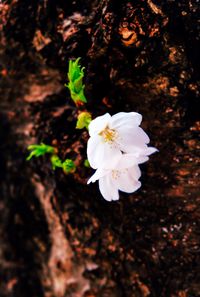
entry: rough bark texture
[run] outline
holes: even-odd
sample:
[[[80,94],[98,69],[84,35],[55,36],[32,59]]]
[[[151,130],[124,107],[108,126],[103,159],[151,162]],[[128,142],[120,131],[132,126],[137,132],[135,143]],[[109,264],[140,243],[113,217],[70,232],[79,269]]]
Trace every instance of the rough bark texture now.
[[[1,181],[0,222],[0,297],[7,297],[148,297],[200,297],[200,245],[199,140],[200,121],[198,104],[199,88],[200,46],[199,1],[152,0],[124,1],[105,0],[83,1],[42,0],[38,1],[13,0],[0,2],[0,31],[1,115],[0,174]],[[68,59],[80,57],[86,69],[86,95],[88,99],[88,109],[96,116],[106,112],[137,111],[143,115],[143,127],[149,134],[153,145],[160,150],[142,168],[142,189],[131,195],[122,194],[120,202],[106,203],[100,195],[96,185],[86,187],[86,181],[93,171],[83,167],[83,161],[86,157],[87,132],[75,131],[76,110],[65,87]],[[52,172],[48,157],[26,162],[27,145],[41,142],[56,145],[62,158],[73,156],[79,169],[74,175],[67,176],[59,170]]]

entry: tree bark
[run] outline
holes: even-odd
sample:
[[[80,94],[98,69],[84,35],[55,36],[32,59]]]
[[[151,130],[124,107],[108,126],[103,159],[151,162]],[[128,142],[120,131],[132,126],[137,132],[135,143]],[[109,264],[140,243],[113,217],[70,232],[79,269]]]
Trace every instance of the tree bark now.
[[[199,137],[200,124],[199,107],[200,28],[199,24],[200,6],[198,1],[149,0],[127,1],[101,0],[89,1],[56,1],[44,0],[38,1],[13,0],[0,2],[0,86],[1,90],[0,161],[1,194],[0,211],[0,250],[1,276],[0,293],[2,297],[127,297],[200,297],[200,246]],[[151,144],[160,150],[142,168],[142,189],[128,196],[122,193],[119,202],[108,203],[101,197],[97,185],[87,186],[86,182],[93,171],[82,166],[86,156],[87,132],[75,130],[77,111],[66,88],[68,59],[81,57],[81,63],[85,68],[85,90],[88,101],[87,107],[94,117],[108,112],[112,114],[121,111],[137,111],[143,115],[142,127],[150,134]],[[66,175],[60,170],[52,171],[48,156],[26,162],[27,145],[41,142],[56,146],[62,159],[73,157],[78,168],[74,174]]]

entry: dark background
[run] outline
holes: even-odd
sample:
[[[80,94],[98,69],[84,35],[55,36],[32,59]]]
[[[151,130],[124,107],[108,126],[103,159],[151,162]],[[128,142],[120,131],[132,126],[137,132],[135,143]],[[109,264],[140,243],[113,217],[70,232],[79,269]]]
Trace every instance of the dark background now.
[[[188,297],[200,297],[200,222],[199,141],[200,119],[199,99],[200,1],[147,0],[133,1],[96,0],[90,1],[13,0],[0,2],[0,86],[1,90],[0,107],[0,253],[0,297]],[[75,130],[77,111],[64,85],[67,81],[68,59],[81,57],[81,63],[85,68],[85,92],[88,99],[87,109],[92,112],[94,117],[108,112],[112,114],[121,111],[137,111],[143,115],[142,126],[150,136],[151,144],[159,149],[159,153],[153,155],[147,163],[142,166],[142,188],[131,195],[121,194],[120,202],[108,203],[102,199],[97,184],[87,187],[86,182],[93,171],[84,167],[83,162],[86,157],[87,132]],[[79,167],[74,175],[66,175],[60,170],[52,171],[48,156],[26,162],[27,145],[42,142],[57,146],[60,158],[72,157]]]

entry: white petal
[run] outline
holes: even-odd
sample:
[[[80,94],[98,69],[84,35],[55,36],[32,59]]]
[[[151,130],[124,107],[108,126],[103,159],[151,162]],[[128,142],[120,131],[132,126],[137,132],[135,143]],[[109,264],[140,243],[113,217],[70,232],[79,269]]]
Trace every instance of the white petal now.
[[[88,140],[87,151],[87,156],[91,167],[95,169],[99,168],[103,168],[107,169],[115,167],[121,157],[122,153],[120,150],[111,144],[102,141],[102,138],[98,135],[92,137]]]
[[[134,166],[130,168],[128,168],[129,176],[133,179],[138,180],[141,176],[141,171],[139,167],[140,166]]]
[[[121,187],[119,187],[119,190],[127,193],[132,193],[138,190],[141,186],[141,182],[139,181],[137,181],[133,180],[131,185],[128,186],[130,187],[125,187],[124,185]]]
[[[153,147],[148,147],[147,145],[143,145],[145,146],[139,148],[139,147],[135,150],[134,155],[136,155],[136,156],[139,160],[141,157],[141,160],[144,156],[146,159],[146,161],[150,159],[149,158],[148,156],[158,151],[157,149]],[[138,164],[144,163],[142,162],[140,163],[139,161]]]
[[[102,164],[100,163],[103,161],[104,155],[104,145],[100,136],[99,135],[95,135],[95,136],[89,138],[87,145],[87,157],[91,167],[95,169],[98,167],[98,163]]]
[[[158,149],[157,149],[153,147],[147,147],[145,151],[144,149],[144,154],[148,156],[156,152],[158,152]]]
[[[138,166],[134,166],[134,167],[127,169],[126,169],[123,171],[121,173],[119,177],[115,182],[118,186],[118,189],[124,192],[129,193],[135,192],[141,185],[140,181],[138,181],[138,177],[139,178],[141,174],[140,170]]]
[[[138,155],[140,154],[136,155],[127,153],[128,154],[122,154],[122,156],[119,160],[119,161],[116,166],[115,168],[119,170],[122,169],[130,168],[131,167],[134,165],[140,164],[146,162],[149,158],[143,155]]]
[[[93,136],[97,134],[106,128],[111,117],[112,116],[108,113],[104,114],[106,115],[100,116],[96,118],[90,122],[89,127],[88,126],[90,136]]]
[[[146,144],[150,142],[150,140],[148,136],[142,128],[138,127],[132,127],[122,126],[124,127],[120,127],[117,131],[119,134],[119,139],[120,137],[122,142],[124,137],[124,139],[128,139],[130,138],[129,142],[132,142],[134,146],[135,145],[138,146],[136,145]]]
[[[116,140],[117,143],[122,151],[128,153],[134,153],[137,148],[141,150],[145,145],[147,143],[150,141],[149,138],[145,132],[139,127],[130,129],[125,126],[118,129],[119,136],[118,137]]]
[[[99,162],[99,167],[102,168],[107,169],[111,169],[116,167],[120,159],[121,159],[122,153],[118,148],[110,146],[110,145],[106,143],[104,146],[104,154],[103,161],[101,162]]]
[[[138,144],[140,142],[142,142],[140,143],[145,142],[147,145],[150,141],[149,137],[141,127],[138,127],[134,132],[136,133],[135,137],[137,137]]]
[[[113,115],[109,122],[109,127],[113,129],[117,129],[125,125],[131,127],[139,126],[142,120],[142,118],[141,114],[134,112],[128,112],[130,113],[122,112],[116,113],[118,114]]]
[[[111,178],[110,179],[110,174],[107,175],[99,179],[99,188],[101,193],[105,200],[110,201],[114,200],[118,200],[119,198],[119,194],[118,189],[114,184]]]
[[[104,168],[99,168],[99,170],[98,168],[92,176],[91,176],[87,183],[88,184],[92,182],[93,183],[95,182],[102,177],[107,174],[107,170],[103,169]]]

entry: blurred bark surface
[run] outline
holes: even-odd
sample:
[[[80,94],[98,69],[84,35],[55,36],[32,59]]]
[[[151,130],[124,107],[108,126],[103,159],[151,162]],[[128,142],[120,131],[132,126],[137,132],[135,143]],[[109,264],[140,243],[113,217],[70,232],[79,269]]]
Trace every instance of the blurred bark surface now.
[[[152,0],[120,1],[109,0],[39,1],[12,0],[0,2],[0,86],[1,90],[0,111],[0,164],[1,193],[0,208],[0,297],[196,297],[200,297],[200,221],[199,142],[200,120],[199,98],[200,6],[199,1]],[[81,62],[86,68],[85,83],[89,109],[95,117],[107,112],[112,114],[121,111],[139,111],[143,116],[143,127],[149,134],[153,145],[159,149],[159,153],[155,154],[148,163],[142,166],[142,189],[131,195],[122,194],[120,202],[108,203],[103,200],[96,185],[86,186],[87,179],[93,171],[83,167],[86,154],[87,133],[75,130],[76,110],[64,85],[67,79],[68,59],[81,57]],[[25,162],[27,145],[41,142],[56,145],[62,158],[71,157],[75,159],[79,170],[73,175],[67,176],[58,170],[53,173],[47,157]]]

